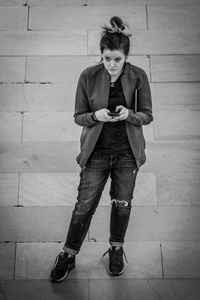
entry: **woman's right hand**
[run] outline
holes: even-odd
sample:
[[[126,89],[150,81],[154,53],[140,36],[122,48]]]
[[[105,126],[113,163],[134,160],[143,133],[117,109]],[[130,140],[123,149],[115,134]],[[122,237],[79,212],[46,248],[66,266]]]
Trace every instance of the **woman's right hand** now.
[[[103,122],[107,122],[111,121],[112,117],[107,114],[110,112],[108,109],[104,108],[102,109],[101,109],[95,112],[96,119],[99,121]]]

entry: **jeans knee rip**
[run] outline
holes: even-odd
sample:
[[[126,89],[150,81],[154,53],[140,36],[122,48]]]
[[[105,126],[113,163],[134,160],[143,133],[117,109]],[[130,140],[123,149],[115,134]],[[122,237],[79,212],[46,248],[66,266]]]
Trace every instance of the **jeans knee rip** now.
[[[123,200],[112,199],[111,202],[111,204],[117,207],[130,207],[131,205],[129,201]]]

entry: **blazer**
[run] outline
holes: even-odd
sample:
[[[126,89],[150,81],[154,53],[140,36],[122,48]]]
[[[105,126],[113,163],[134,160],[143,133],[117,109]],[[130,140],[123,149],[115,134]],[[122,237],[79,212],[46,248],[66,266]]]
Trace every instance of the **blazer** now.
[[[80,139],[80,152],[76,159],[80,167],[84,168],[95,146],[103,126],[103,122],[95,122],[92,117],[93,112],[103,108],[107,108],[110,88],[110,75],[102,63],[97,65],[89,67],[82,72],[78,81],[75,99],[75,108],[74,117],[75,123],[83,127]],[[127,62],[126,61],[121,81],[122,87],[128,110],[129,108],[129,115],[125,121],[128,139],[134,156],[135,157],[138,168],[146,162],[145,147],[145,140],[143,134],[142,125],[146,125],[153,121],[152,110],[152,104],[151,93],[148,79],[145,71]]]

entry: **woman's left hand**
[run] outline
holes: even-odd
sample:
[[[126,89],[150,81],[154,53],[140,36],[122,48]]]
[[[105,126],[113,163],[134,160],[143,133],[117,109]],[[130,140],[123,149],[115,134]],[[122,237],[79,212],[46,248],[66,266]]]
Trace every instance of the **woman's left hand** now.
[[[117,119],[120,121],[126,120],[128,116],[129,112],[129,110],[125,107],[121,105],[120,105],[116,107],[116,112],[118,112],[121,114],[117,117],[114,118]]]

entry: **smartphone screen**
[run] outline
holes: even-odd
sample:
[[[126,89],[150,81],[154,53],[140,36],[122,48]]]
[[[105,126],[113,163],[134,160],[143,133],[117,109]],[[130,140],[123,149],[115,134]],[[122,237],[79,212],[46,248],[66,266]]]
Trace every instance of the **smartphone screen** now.
[[[115,117],[120,115],[119,112],[109,112],[108,115],[110,116],[114,116]]]

